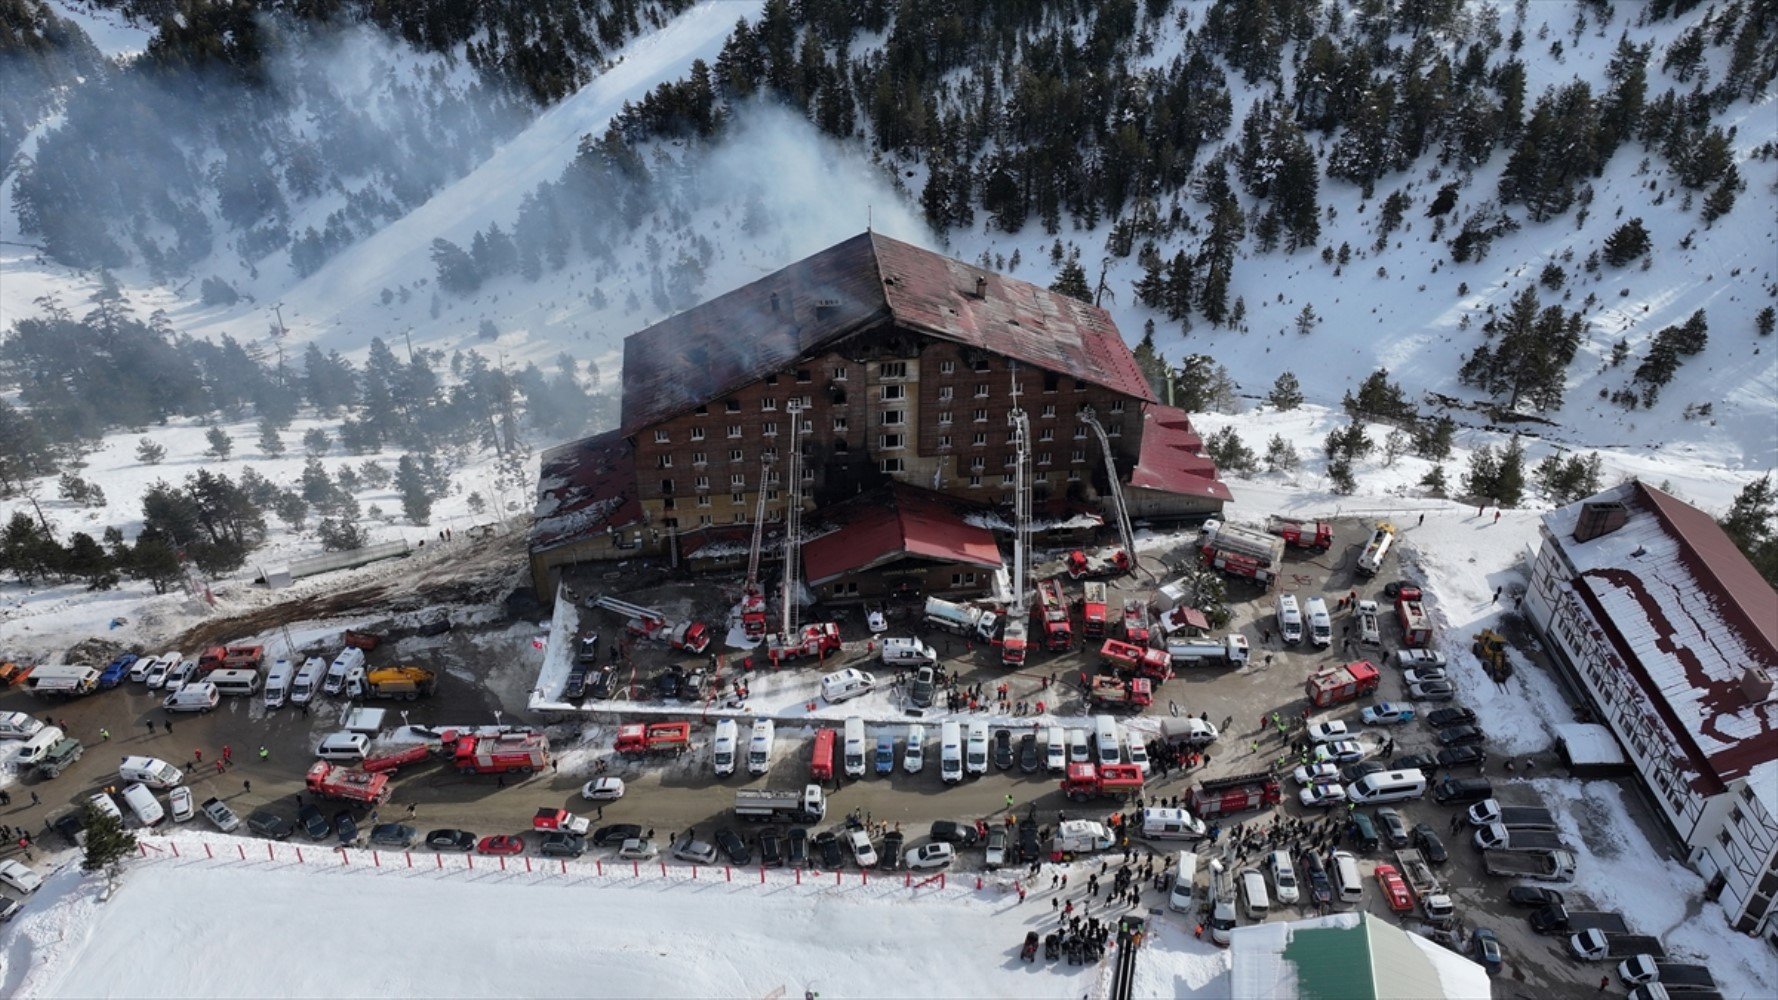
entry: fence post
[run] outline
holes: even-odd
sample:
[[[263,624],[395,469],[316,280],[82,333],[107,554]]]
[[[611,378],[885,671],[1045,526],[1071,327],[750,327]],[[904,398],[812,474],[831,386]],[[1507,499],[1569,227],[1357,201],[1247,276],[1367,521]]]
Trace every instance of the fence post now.
[[[380,868],[380,852],[373,850],[373,867]]]
[[[837,868],[834,873],[836,886],[840,886],[843,885],[843,873]]]
[[[904,887],[911,888],[912,886],[911,871],[904,874]]]
[[[473,854],[469,855],[466,855],[467,862],[467,866],[469,870],[473,870]]]
[[[946,875],[942,871],[939,876],[939,882],[941,890],[946,887]]]
[[[696,880],[698,876],[699,866],[693,865],[691,869],[692,880]]]
[[[170,842],[170,847],[174,856],[179,858],[179,851],[177,842]]]
[[[245,860],[244,844],[237,844],[238,851],[240,860]]]
[[[802,869],[798,867],[795,871],[795,884],[800,886],[801,883]]]
[[[525,862],[525,869],[526,873],[531,873],[532,869],[531,860],[527,855],[524,860]]]
[[[296,847],[296,854],[299,865],[305,863],[303,855],[300,847]]]
[[[413,858],[410,850],[404,853],[407,863],[407,867],[411,869],[414,867]]]
[[[436,868],[442,870],[442,862],[443,854],[435,854]]]
[[[567,874],[566,861],[565,859],[560,859],[560,866],[561,874],[565,875]]]
[[[603,876],[602,861],[598,859],[595,859],[595,869],[598,876]]]
[[[764,884],[766,880],[766,868],[762,865],[759,872],[760,878],[760,883]]]
[[[868,885],[868,870],[861,868],[861,884]]]
[[[505,856],[499,856],[499,869],[504,872],[506,868],[506,860]]]
[[[212,848],[209,842],[205,840],[204,845],[207,860],[214,857]]]
[[[724,866],[725,878],[725,882],[732,882],[732,866]]]
[[[660,871],[663,878],[667,877],[667,870],[664,861],[659,863]]]
[[[266,846],[267,848],[268,860],[275,860],[275,856],[272,843],[268,842]]]

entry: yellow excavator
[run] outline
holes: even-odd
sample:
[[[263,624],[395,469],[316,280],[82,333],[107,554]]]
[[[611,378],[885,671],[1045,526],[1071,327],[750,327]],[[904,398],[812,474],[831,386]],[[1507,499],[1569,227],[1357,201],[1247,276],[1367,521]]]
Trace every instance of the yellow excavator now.
[[[1491,629],[1485,629],[1475,635],[1472,651],[1491,678],[1500,684],[1512,675],[1512,666],[1506,654],[1506,639],[1499,633]]]

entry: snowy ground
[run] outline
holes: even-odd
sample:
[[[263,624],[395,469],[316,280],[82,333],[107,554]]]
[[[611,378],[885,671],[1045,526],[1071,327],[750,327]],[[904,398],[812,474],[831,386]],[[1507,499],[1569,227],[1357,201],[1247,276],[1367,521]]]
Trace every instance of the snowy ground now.
[[[97,900],[98,884],[69,871],[55,876],[5,933],[0,992],[10,996],[583,996],[796,996],[810,989],[824,996],[985,996],[1070,997],[1099,991],[1100,967],[1018,959],[1025,932],[1053,924],[1041,892],[1022,905],[997,879],[978,892],[970,875],[909,889],[898,876],[861,885],[856,873],[796,883],[789,871],[772,872],[763,886],[756,871],[725,882],[720,869],[669,868],[669,878],[645,866],[639,879],[625,865],[600,877],[589,864],[562,866],[539,859],[532,874],[480,857],[473,873],[454,855],[440,871],[429,854],[410,870],[388,855],[374,868],[368,852],[354,852],[354,865],[341,866],[333,852],[305,849],[308,864],[295,864],[293,847],[280,845],[281,862],[174,860],[135,864],[109,901]],[[374,913],[374,925],[397,937],[375,948],[375,961],[357,961],[339,952],[329,961],[290,933],[304,926],[322,934],[318,914]],[[208,838],[219,856],[244,842],[250,855],[265,849],[264,842]],[[465,932],[489,945],[461,958]],[[142,948],[142,927],[156,926],[153,948]],[[440,912],[469,917],[456,925],[438,923]],[[1183,996],[1170,985],[1150,996]]]

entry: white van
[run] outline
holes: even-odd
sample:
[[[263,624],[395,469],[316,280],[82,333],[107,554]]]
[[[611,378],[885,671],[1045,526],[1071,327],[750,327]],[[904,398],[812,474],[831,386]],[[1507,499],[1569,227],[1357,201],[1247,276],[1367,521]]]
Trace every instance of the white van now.
[[[1195,884],[1198,857],[1193,851],[1181,850],[1176,853],[1176,869],[1168,902],[1169,908],[1176,912],[1190,914],[1196,911]]]
[[[1307,598],[1305,606],[1311,642],[1316,648],[1330,646],[1332,637],[1330,616],[1324,598],[1317,596]]]
[[[1068,739],[1068,763],[1089,763],[1091,759],[1088,742],[1088,732],[1083,729],[1069,729],[1067,733]]]
[[[1097,750],[1097,763],[1102,766],[1121,763],[1121,745],[1119,728],[1115,719],[1107,715],[1094,716],[1095,732],[1095,743]]]
[[[22,771],[26,767],[36,763],[48,754],[49,750],[65,738],[64,730],[55,726],[44,726],[15,749],[12,759],[18,770]]]
[[[1280,637],[1284,643],[1293,644],[1301,642],[1303,635],[1303,619],[1295,594],[1285,593],[1278,596],[1276,610],[1276,617]]]
[[[965,770],[969,775],[978,776],[987,773],[989,760],[988,739],[988,727],[986,721],[976,720],[969,723],[965,755]]]
[[[272,665],[266,677],[264,689],[264,703],[266,708],[271,709],[278,708],[285,704],[289,696],[291,683],[295,674],[295,667],[288,658],[278,658]]]
[[[213,671],[208,679],[218,693],[225,695],[250,696],[258,692],[260,684],[260,677],[257,669],[226,669]]]
[[[220,699],[216,685],[208,680],[188,682],[163,700],[162,707],[169,712],[195,712],[206,713],[215,708]]]
[[[747,768],[749,774],[757,776],[766,774],[770,767],[775,734],[775,725],[770,719],[758,719],[753,724],[748,753]]]
[[[289,697],[291,703],[301,705],[309,703],[320,690],[328,667],[326,661],[318,657],[310,657],[304,661],[293,679]]]
[[[1186,808],[1148,807],[1142,811],[1142,834],[1146,839],[1161,840],[1196,840],[1207,836],[1207,827],[1203,820],[1193,817]]]
[[[1242,872],[1239,879],[1240,892],[1246,917],[1251,920],[1263,921],[1269,912],[1270,902],[1265,880],[1260,870],[1250,867]]]
[[[1346,787],[1349,800],[1362,804],[1375,804],[1423,798],[1427,788],[1427,781],[1423,772],[1417,769],[1373,772]]]
[[[736,769],[736,755],[738,735],[738,723],[732,719],[722,719],[716,724],[713,745],[714,772],[719,776],[732,775]]]
[[[938,662],[938,656],[931,646],[927,645],[917,638],[883,638],[882,643],[881,658],[884,665],[911,668],[934,665]]]
[[[128,783],[138,783],[154,789],[166,789],[179,785],[185,776],[180,769],[165,760],[147,756],[128,756],[123,758],[119,768],[120,781]]]
[[[370,741],[363,733],[337,732],[324,737],[315,751],[315,756],[323,760],[344,761],[361,761],[368,753]]]
[[[829,703],[838,703],[869,692],[875,687],[875,675],[852,668],[848,668],[823,676],[821,683],[822,698]]]
[[[1337,899],[1344,903],[1357,904],[1362,900],[1363,886],[1355,856],[1348,851],[1336,851],[1331,855],[1332,865],[1329,873]]]
[[[364,651],[356,647],[346,647],[332,662],[327,671],[322,690],[326,695],[339,695],[343,690],[347,676],[354,667],[362,667],[366,661]]]
[[[165,819],[165,811],[161,804],[150,789],[141,783],[133,783],[122,788],[121,796],[139,824],[144,827],[154,827]]]
[[[946,784],[955,784],[963,779],[963,751],[961,726],[955,722],[946,722],[941,725],[941,777]]]
[[[1047,770],[1052,773],[1061,773],[1065,770],[1067,761],[1067,738],[1065,729],[1060,726],[1051,726],[1047,728],[1046,741],[1046,762]]]
[[[844,771],[847,776],[855,778],[865,776],[867,765],[867,751],[865,740],[864,724],[861,717],[854,716],[846,719],[844,729],[843,761]]]
[[[905,772],[910,774],[919,773],[923,768],[923,761],[925,730],[924,725],[914,724],[909,727],[903,759],[903,768]]]

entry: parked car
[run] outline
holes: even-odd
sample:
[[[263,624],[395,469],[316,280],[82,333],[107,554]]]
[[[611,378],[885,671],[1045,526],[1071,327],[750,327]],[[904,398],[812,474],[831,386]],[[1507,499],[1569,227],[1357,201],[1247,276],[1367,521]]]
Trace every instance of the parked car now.
[[[257,835],[276,840],[286,840],[294,831],[293,825],[283,817],[268,810],[253,811],[249,816],[247,822],[249,829]]]
[[[1460,725],[1440,730],[1438,734],[1439,742],[1445,746],[1459,746],[1476,744],[1482,742],[1485,738],[1485,734],[1478,727],[1471,725]]]
[[[1021,771],[1028,774],[1037,772],[1042,767],[1037,738],[1034,733],[1026,733],[1021,737],[1019,751],[1019,766]],[[1132,742],[1131,747],[1133,764],[1136,752],[1141,744]],[[1147,761],[1145,751],[1140,765],[1146,774]]]
[[[1332,886],[1324,865],[1319,856],[1314,851],[1306,851],[1301,856],[1304,880],[1308,883],[1311,900],[1318,904],[1326,904],[1332,900]]]
[[[1361,761],[1340,769],[1339,777],[1342,782],[1349,785],[1370,774],[1384,771],[1389,769],[1382,763],[1375,761]]]
[[[525,845],[523,835],[493,835],[483,838],[476,846],[477,853],[485,855],[502,856],[514,856],[522,853]]]
[[[1418,752],[1410,754],[1397,756],[1390,765],[1391,769],[1404,770],[1420,770],[1424,772],[1430,772],[1438,763],[1436,758],[1433,754],[1425,752]]]
[[[1510,905],[1523,908],[1538,909],[1563,905],[1564,897],[1561,892],[1538,886],[1521,885],[1512,887],[1508,890],[1507,899]]]
[[[850,831],[847,836],[848,844],[855,861],[860,868],[867,868],[877,864],[877,855],[874,846],[868,833],[862,829]]]
[[[1409,696],[1415,700],[1428,701],[1447,701],[1455,698],[1455,689],[1448,681],[1439,680],[1419,683],[1412,683],[1408,685]]]
[[[955,821],[942,820],[933,822],[929,832],[932,840],[973,848],[981,838],[973,825]]]
[[[148,689],[157,690],[163,687],[170,672],[176,665],[177,661],[170,659],[155,659],[144,677],[144,681]]]
[[[1448,680],[1446,670],[1441,667],[1422,667],[1404,671],[1403,680],[1410,685],[1434,682],[1444,682]]]
[[[652,841],[644,838],[630,838],[621,842],[615,856],[620,859],[637,861],[654,859],[658,857],[658,850]]]
[[[763,831],[758,835],[757,842],[760,854],[760,864],[765,867],[782,867],[784,863],[784,845],[782,837],[774,830],[768,829]]]
[[[1481,767],[1486,762],[1487,754],[1482,748],[1475,746],[1457,746],[1439,750],[1435,759],[1438,766],[1448,768],[1467,766]]]
[[[380,823],[373,826],[369,835],[369,842],[373,845],[398,849],[407,849],[413,844],[417,836],[417,832],[414,827],[398,823]]]
[[[1410,835],[1402,814],[1394,807],[1384,807],[1376,810],[1376,817],[1382,824],[1384,837],[1392,848],[1405,848],[1410,842]]]
[[[1004,828],[1000,826],[995,826],[990,828],[986,841],[985,852],[985,864],[989,871],[995,870],[1003,866],[1006,860],[1007,836]]]
[[[751,863],[752,857],[751,852],[745,842],[733,829],[724,827],[716,831],[714,838],[718,847],[731,863],[738,865],[746,865]]]
[[[338,810],[333,817],[333,830],[336,838],[342,846],[347,846],[352,844],[357,840],[358,830],[355,819],[348,810]]]
[[[0,898],[0,924],[8,923],[23,909],[20,901],[9,898]]]
[[[1384,701],[1365,708],[1360,715],[1366,725],[1395,725],[1412,721],[1417,715],[1412,706],[1397,702]]]
[[[591,843],[597,847],[615,846],[626,840],[643,837],[644,830],[639,824],[613,824],[600,827],[591,834]]]
[[[1327,743],[1347,739],[1350,735],[1348,726],[1343,721],[1327,721],[1308,725],[1307,734],[1310,740],[1315,743]]]
[[[477,839],[473,833],[458,829],[441,829],[428,832],[425,843],[435,851],[451,851],[468,852],[475,848]]]
[[[955,850],[951,844],[942,842],[924,844],[908,855],[907,868],[914,870],[931,870],[948,867],[955,859]]]
[[[25,894],[33,893],[42,887],[42,879],[36,872],[26,865],[14,859],[0,860],[0,882],[18,892]]]
[[[654,686],[656,698],[660,700],[670,700],[677,699],[683,682],[683,668],[673,666],[666,669],[656,678]]]
[[[223,832],[231,832],[238,828],[240,824],[238,816],[219,798],[211,797],[202,803],[201,810],[207,818]]]
[[[1363,759],[1366,754],[1364,746],[1356,740],[1339,740],[1319,745],[1315,749],[1313,759],[1317,762],[1333,761],[1340,763],[1352,763]]]
[[[194,796],[188,786],[179,785],[169,791],[168,798],[170,815],[175,822],[183,822],[192,819],[195,814]],[[326,825],[323,820],[321,837],[326,836]]]
[[[122,811],[110,794],[103,792],[93,794],[88,800],[95,809],[108,816],[121,826],[123,822],[123,815]]]
[[[1441,839],[1430,824],[1423,822],[1415,825],[1412,831],[1412,835],[1415,847],[1419,850],[1428,863],[1436,865],[1445,864],[1448,860],[1448,852]]]
[[[813,847],[819,858],[821,866],[829,870],[838,870],[843,864],[844,860],[843,853],[837,835],[830,831],[823,831],[815,837]]]
[[[1300,765],[1293,771],[1292,777],[1298,784],[1306,786],[1314,783],[1338,780],[1340,773],[1339,765],[1329,762]]]
[[[600,669],[593,674],[588,685],[588,692],[592,698],[601,700],[610,699],[616,694],[619,681],[618,669],[614,666],[609,665]]]
[[[1019,858],[1022,863],[1028,863],[1038,860],[1041,854],[1037,825],[1033,823],[1023,823],[1018,825]]]
[[[1272,851],[1268,863],[1278,902],[1293,904],[1300,900],[1300,891],[1295,868],[1287,851]]]
[[[1012,745],[1011,732],[1005,729],[999,729],[994,734],[994,745],[993,754],[995,766],[1002,770],[1010,769],[1015,764],[1015,757]]]
[[[625,793],[625,783],[621,777],[600,777],[587,782],[582,788],[581,795],[584,800],[595,801],[613,801],[621,798]]]
[[[713,845],[702,841],[690,840],[683,840],[673,846],[672,855],[677,859],[697,864],[710,865],[716,863],[718,855],[717,850]]]
[[[298,821],[304,831],[311,839],[319,841],[328,837],[331,828],[326,818],[319,808],[311,803],[305,803],[298,811]]]
[[[1501,946],[1497,936],[1490,928],[1478,927],[1472,932],[1471,945],[1476,961],[1481,964],[1489,975],[1499,974],[1503,962]]]
[[[1450,726],[1473,723],[1476,718],[1475,714],[1472,710],[1462,707],[1452,707],[1435,710],[1426,716],[1427,723],[1436,729]]]
[[[923,666],[916,671],[910,687],[910,700],[914,706],[923,708],[932,706],[936,692],[936,670],[930,666]]]
[[[1320,781],[1304,787],[1299,794],[1300,801],[1307,808],[1327,808],[1346,803],[1347,795],[1345,788],[1336,781]]]
[[[882,847],[879,852],[879,867],[886,871],[892,871],[901,867],[903,860],[902,854],[906,836],[899,831],[890,831],[884,835]]]
[[[793,827],[786,834],[787,854],[787,864],[795,868],[804,868],[808,866],[809,860],[808,830],[798,827]]]
[[[544,832],[539,848],[540,853],[547,856],[578,858],[583,855],[586,849],[586,838],[582,835],[560,830]]]

